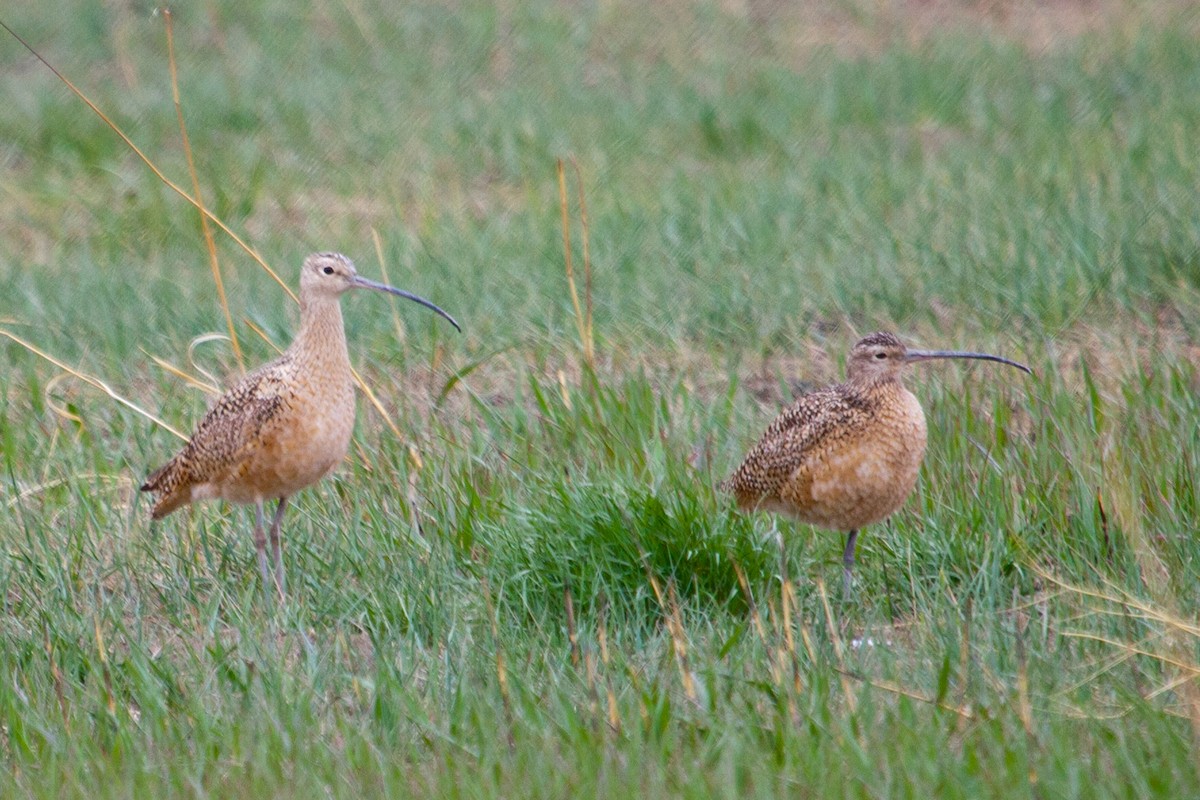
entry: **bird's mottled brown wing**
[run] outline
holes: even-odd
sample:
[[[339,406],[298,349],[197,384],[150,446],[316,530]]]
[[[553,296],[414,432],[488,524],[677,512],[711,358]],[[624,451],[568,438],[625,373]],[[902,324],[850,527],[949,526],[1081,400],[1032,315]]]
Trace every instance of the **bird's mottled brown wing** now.
[[[162,494],[153,511],[155,520],[166,515],[188,501],[188,491],[191,486],[220,479],[236,467],[250,447],[261,438],[262,432],[286,405],[291,382],[287,380],[289,356],[285,356],[247,375],[219,399],[201,420],[189,441],[177,455],[147,478],[140,490]]]
[[[774,420],[734,473],[721,484],[721,489],[733,493],[739,506],[752,507],[778,498],[781,491],[793,474],[822,447],[838,436],[852,429],[857,418],[861,417],[859,398],[845,391],[844,384],[821,389],[800,397]]]

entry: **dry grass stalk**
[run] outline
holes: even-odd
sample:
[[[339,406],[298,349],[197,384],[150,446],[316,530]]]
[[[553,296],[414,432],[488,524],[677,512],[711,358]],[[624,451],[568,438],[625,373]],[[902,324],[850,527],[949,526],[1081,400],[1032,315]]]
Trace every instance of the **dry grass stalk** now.
[[[391,281],[383,253],[381,238],[376,229],[372,226],[371,231],[372,240],[376,255],[384,282],[390,285]],[[389,296],[389,302],[396,334],[398,340],[403,341],[406,336],[404,326],[399,313],[395,296]]]
[[[843,646],[838,631],[838,627],[834,620],[823,580],[818,579],[817,584],[818,594],[822,604],[827,626],[831,639],[844,693],[847,699],[847,703],[852,714],[857,711],[857,698],[848,679],[849,672],[845,669]]]
[[[607,603],[601,605],[598,622],[598,639],[602,663],[604,667],[604,676],[607,700],[608,723],[611,730],[616,733],[620,732],[621,726],[616,699],[611,680],[611,663],[606,629]]]
[[[1118,617],[1158,626],[1158,631],[1135,642],[1120,641],[1104,635],[1082,631],[1062,631],[1061,636],[1096,642],[1115,649],[1116,655],[1093,673],[1092,679],[1126,662],[1139,657],[1148,658],[1178,672],[1158,687],[1144,693],[1143,699],[1152,700],[1170,692],[1178,693],[1184,709],[1182,715],[1192,723],[1194,737],[1200,740],[1200,665],[1189,656],[1200,636],[1200,627],[1171,610],[1136,597],[1107,581],[1104,590],[1074,585],[1035,566],[1034,571],[1046,581],[1059,587],[1064,595],[1072,596],[1085,601],[1083,616]],[[1160,642],[1160,648],[1151,648],[1151,642]],[[1068,688],[1066,692],[1079,687],[1082,683]]]
[[[576,173],[580,214],[582,257],[584,264],[585,288],[585,328],[586,332],[585,347],[585,356],[589,364],[593,364],[594,358],[593,301],[592,294],[592,268],[590,254],[589,220],[581,170],[576,159],[572,156],[571,161]]]
[[[168,60],[171,79],[173,101],[175,106],[184,154],[192,184],[195,199],[201,210],[200,217],[201,226],[219,300],[225,317],[230,342],[240,371],[245,372],[244,359],[236,333],[223,283],[214,240],[204,208],[204,204],[182,109],[178,81],[173,32],[173,14],[169,8],[163,8],[162,13],[164,19],[168,50]]]
[[[798,695],[803,689],[803,681],[801,677],[791,615],[795,611],[797,618],[800,618],[798,602],[794,590],[794,586],[790,580],[786,580],[782,586],[782,596],[784,615],[785,637],[786,648],[790,658],[792,672],[793,692]]]
[[[750,589],[743,569],[737,562],[733,562],[733,566],[737,580],[748,605],[752,622],[757,633],[767,653],[771,654],[773,649],[756,602]],[[782,684],[782,677],[780,673],[778,663],[773,659],[769,657],[768,662],[770,666],[773,681],[777,685]]]
[[[514,719],[508,681],[508,676],[504,652],[499,639],[497,616],[487,581],[483,579],[481,583],[486,609],[488,615],[495,651],[495,663],[499,689],[501,696],[507,730],[507,735],[510,748],[515,745],[513,726]]]
[[[585,315],[579,299],[574,276],[569,215],[569,203],[566,186],[564,165],[561,158],[555,162],[560,195],[561,221],[563,235],[565,267],[569,290],[576,318],[576,323],[584,353],[584,360],[589,368],[594,368],[594,346],[592,341],[590,291],[591,281],[586,229],[586,215],[584,226],[584,243],[586,278],[586,283],[588,290],[588,311]],[[579,192],[582,199],[582,184]]]
[[[159,418],[117,393],[105,382],[97,378],[81,372],[73,368],[23,339],[4,329],[0,329],[0,334],[68,373],[72,376],[98,389],[115,401],[147,419],[185,441],[188,437]]]
[[[98,655],[102,670],[107,709],[110,716],[115,716],[116,706],[110,669],[108,658],[103,639],[99,616],[97,614],[94,618],[94,634],[97,647]]]
[[[13,496],[6,501],[6,507],[11,509],[30,498],[50,490],[84,480],[114,485],[120,490],[129,490],[133,488],[133,482],[127,476],[115,476],[91,472],[84,472],[53,479],[44,478],[35,485],[22,488]]]
[[[839,667],[838,671],[843,679],[852,679],[881,690],[932,705],[944,710],[954,713],[964,720],[973,720],[974,716],[970,709],[949,704],[906,688],[898,684],[883,680],[869,678],[857,673],[844,670]]]
[[[673,650],[685,695],[694,705],[698,705],[698,697],[693,676],[689,668],[686,636],[682,622],[677,598],[673,582],[668,583],[668,594],[664,595],[658,581],[650,570],[644,552],[642,558],[651,587],[659,606],[665,617],[669,634],[672,640]]]
[[[148,352],[143,349],[142,352],[150,358],[154,363],[165,371],[210,395],[216,395],[220,393],[219,387],[195,377],[160,357]]]
[[[1034,726],[1032,705],[1030,700],[1026,650],[1025,651],[1024,627],[1018,619],[1014,633],[1018,672],[1016,684],[1018,713],[1026,737],[1028,753],[1031,755],[1039,751],[1038,742]],[[1031,790],[1037,797],[1038,775],[1032,757],[1029,761],[1027,779]]]
[[[293,291],[265,261],[262,257],[223,222],[178,185],[169,179],[122,130],[87,96],[28,43],[7,25],[0,21],[0,25],[22,44],[39,61],[43,64],[95,113],[126,144],[163,184],[179,195],[225,233],[249,255],[275,280],[294,301],[299,301]]]
[[[572,665],[577,668],[580,662],[580,649],[574,611],[573,598],[569,583],[564,588],[564,600],[570,647],[571,661]]]
[[[407,459],[409,467],[406,484],[406,497],[413,539],[420,542],[425,543],[420,524],[420,495],[418,489],[419,474],[423,467],[423,462],[415,445],[410,443],[407,448]],[[427,549],[430,546],[426,542]]]
[[[69,706],[65,692],[63,676],[55,657],[53,644],[50,638],[48,626],[44,630],[44,645],[50,665],[51,674],[55,693],[63,719],[64,727],[69,733],[70,729]]]

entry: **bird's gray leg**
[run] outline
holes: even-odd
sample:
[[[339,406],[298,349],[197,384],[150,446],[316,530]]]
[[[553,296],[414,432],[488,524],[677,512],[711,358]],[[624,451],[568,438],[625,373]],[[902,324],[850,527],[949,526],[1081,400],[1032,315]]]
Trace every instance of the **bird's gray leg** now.
[[[269,598],[270,573],[266,553],[266,533],[264,529],[264,509],[262,500],[257,500],[256,505],[256,522],[254,534],[254,541],[261,577],[263,582],[262,587],[265,595]]]
[[[275,574],[276,587],[282,600],[286,596],[284,571],[281,554],[281,540],[280,533],[281,523],[288,501],[288,497],[280,497],[270,531],[270,538]]]
[[[843,555],[843,598],[847,601],[850,597],[851,593],[852,571],[855,559],[855,547],[858,534],[858,530],[852,530],[848,532],[846,545]]]

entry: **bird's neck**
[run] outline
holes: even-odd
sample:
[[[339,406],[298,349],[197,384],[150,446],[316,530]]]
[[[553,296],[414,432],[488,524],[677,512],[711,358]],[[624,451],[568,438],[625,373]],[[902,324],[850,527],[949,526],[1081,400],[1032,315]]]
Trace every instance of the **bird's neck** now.
[[[299,331],[289,350],[294,357],[327,370],[340,370],[349,371],[349,360],[345,336],[343,319],[338,298],[320,298],[314,299],[301,299],[301,319]]]
[[[863,398],[876,398],[904,392],[905,388],[899,376],[894,374],[880,374],[867,376],[857,376],[848,381],[847,385],[852,393]]]

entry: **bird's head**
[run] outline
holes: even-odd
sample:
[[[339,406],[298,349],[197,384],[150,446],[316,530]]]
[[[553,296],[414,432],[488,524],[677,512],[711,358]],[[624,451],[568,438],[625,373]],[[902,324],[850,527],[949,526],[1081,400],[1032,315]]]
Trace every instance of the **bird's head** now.
[[[300,284],[302,297],[310,298],[323,297],[340,297],[344,292],[353,287],[358,276],[353,263],[349,258],[339,253],[314,253],[306,258],[302,266]]]
[[[1017,362],[991,354],[963,351],[941,351],[908,349],[896,335],[886,332],[876,332],[865,337],[856,343],[851,351],[848,367],[848,379],[861,382],[897,377],[905,366],[920,361],[951,358],[984,360],[1002,363],[1032,374],[1029,368]]]
[[[415,294],[364,278],[358,274],[351,259],[339,253],[314,253],[306,258],[301,268],[300,293],[301,303],[306,304],[317,299],[331,299],[335,301],[348,290],[354,288],[365,288],[390,293],[411,300],[432,310],[448,320],[456,329],[462,330],[454,318],[438,306]]]

